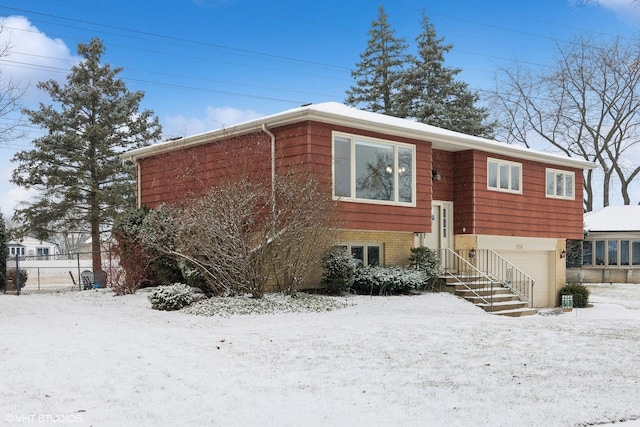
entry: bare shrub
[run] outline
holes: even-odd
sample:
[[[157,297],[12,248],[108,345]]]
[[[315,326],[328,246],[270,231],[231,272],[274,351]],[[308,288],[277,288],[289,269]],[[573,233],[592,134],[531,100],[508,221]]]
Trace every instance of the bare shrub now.
[[[130,211],[118,217],[114,223],[113,234],[118,243],[112,247],[114,255],[118,260],[118,264],[121,268],[111,270],[108,275],[111,281],[109,285],[116,295],[133,294],[142,286],[143,282],[149,280],[151,260],[147,254],[140,240],[140,228],[148,210],[140,209],[134,211]]]
[[[200,196],[171,206],[162,205],[151,211],[145,219],[142,232],[142,241],[144,245],[186,262],[198,271],[205,283],[204,291],[209,295],[229,295],[249,293],[256,298],[263,297],[270,282],[293,294],[305,279],[329,243],[329,232],[332,221],[333,203],[330,197],[319,189],[318,182],[305,172],[292,173],[276,178],[273,187],[263,180],[246,177],[229,179]]]
[[[292,173],[277,178],[275,186],[275,207],[270,214],[270,220],[274,229],[269,260],[277,289],[295,295],[300,285],[307,279],[314,268],[319,268],[322,256],[332,245],[338,218],[336,213],[335,204],[332,200],[330,192],[322,191],[318,181],[307,173]]]

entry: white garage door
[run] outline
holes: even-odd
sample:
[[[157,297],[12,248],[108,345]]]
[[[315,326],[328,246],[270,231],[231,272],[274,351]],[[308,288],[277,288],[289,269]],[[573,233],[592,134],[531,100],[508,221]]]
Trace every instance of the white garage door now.
[[[551,283],[554,283],[550,278],[551,271],[550,264],[550,256],[548,251],[519,251],[515,252],[503,251],[496,251],[502,256],[535,280],[535,284],[533,290],[533,303],[534,307],[548,307],[553,305],[555,301],[554,295],[550,291]]]

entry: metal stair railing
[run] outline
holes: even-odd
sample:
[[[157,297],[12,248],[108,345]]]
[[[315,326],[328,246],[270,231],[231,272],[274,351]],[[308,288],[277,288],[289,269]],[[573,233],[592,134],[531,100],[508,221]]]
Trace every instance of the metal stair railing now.
[[[480,249],[475,251],[475,266],[486,274],[491,277],[503,287],[507,288],[521,300],[526,303],[531,307],[533,303],[532,298],[535,280],[509,261],[494,251],[489,249]]]
[[[482,271],[474,265],[474,258],[471,252],[467,251],[463,255],[448,248],[436,250],[440,263],[441,272],[444,276],[453,278],[457,284],[462,285],[472,296],[477,298],[483,303],[493,307],[494,301],[494,291],[495,287],[500,285],[494,277]]]

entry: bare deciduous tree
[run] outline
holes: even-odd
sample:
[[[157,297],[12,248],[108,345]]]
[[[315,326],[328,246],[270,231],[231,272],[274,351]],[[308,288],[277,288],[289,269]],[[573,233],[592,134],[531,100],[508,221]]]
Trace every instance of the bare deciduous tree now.
[[[618,39],[609,42],[585,37],[579,37],[571,43],[557,46],[557,59],[553,64],[536,69],[520,66],[499,70],[494,98],[493,111],[500,126],[499,133],[509,142],[530,146],[531,141],[542,141],[554,149],[572,157],[577,157],[594,162],[603,170],[602,194],[604,207],[609,205],[613,183],[616,178],[620,184],[621,195],[625,204],[630,204],[629,186],[640,171],[640,164],[629,155],[638,148],[640,138],[640,54],[637,43],[628,43]],[[585,177],[585,211],[592,211],[594,202],[594,175],[589,170]]]
[[[2,119],[2,124],[0,127],[0,142],[5,142],[14,140],[23,136],[23,132],[19,131],[22,124],[20,112],[20,101],[27,89],[11,79],[4,79],[0,73],[0,119]],[[9,37],[3,39],[6,41],[0,41],[0,58],[9,56],[11,47]],[[0,22],[0,34],[7,31]]]

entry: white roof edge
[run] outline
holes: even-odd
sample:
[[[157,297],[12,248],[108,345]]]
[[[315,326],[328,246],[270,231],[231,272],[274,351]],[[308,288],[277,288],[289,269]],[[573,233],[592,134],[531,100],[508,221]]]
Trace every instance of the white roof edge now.
[[[435,149],[445,149],[458,148],[459,150],[474,149],[491,153],[517,157],[523,159],[582,169],[594,169],[596,164],[587,161],[538,151],[522,147],[448,130],[409,120],[360,110],[334,102],[303,106],[228,127],[132,150],[119,155],[122,159],[131,161],[180,148],[195,146],[226,136],[237,135],[260,131],[263,124],[268,127],[282,126],[304,120],[315,120],[350,127],[361,128],[391,135],[431,141]]]
[[[602,208],[596,211],[588,212],[584,214],[584,230],[590,232],[640,232],[640,205],[615,205]]]

